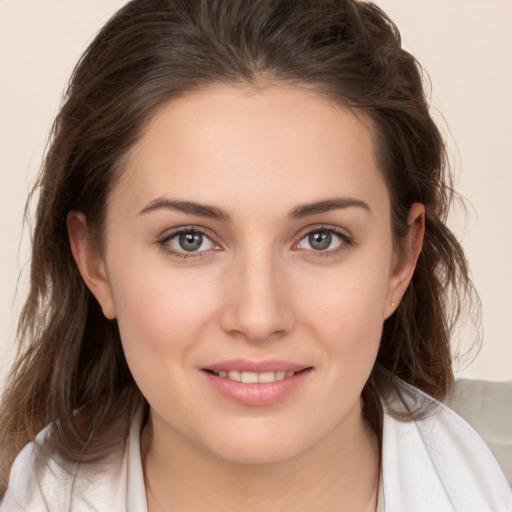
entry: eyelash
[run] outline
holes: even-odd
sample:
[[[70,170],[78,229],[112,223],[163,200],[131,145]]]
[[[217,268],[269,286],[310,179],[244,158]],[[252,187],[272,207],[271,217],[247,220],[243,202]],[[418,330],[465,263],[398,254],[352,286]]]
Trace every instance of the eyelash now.
[[[333,257],[355,245],[355,241],[348,235],[340,230],[328,225],[319,225],[321,226],[316,226],[312,229],[309,228],[304,234],[300,236],[299,240],[292,245],[296,246],[307,237],[313,234],[322,232],[337,236],[341,241],[338,247],[322,251],[318,250],[318,251],[307,249],[303,249],[308,252],[308,256],[315,257]]]
[[[160,248],[174,257],[180,258],[184,260],[192,259],[201,259],[207,256],[210,250],[196,251],[187,252],[185,251],[177,251],[170,246],[169,242],[183,234],[197,234],[202,236],[211,241],[215,246],[220,246],[214,240],[212,236],[205,231],[199,228],[190,226],[184,226],[173,231],[172,233],[168,234],[157,242]]]
[[[172,240],[183,234],[197,234],[201,235],[207,239],[214,245],[219,247],[219,244],[203,229],[191,226],[185,226],[175,230],[161,239],[157,241],[158,246],[163,250],[173,256],[184,260],[193,259],[201,259],[208,256],[208,254],[212,249],[199,251],[178,251],[172,248],[169,243]],[[320,225],[303,233],[298,240],[291,247],[297,246],[303,240],[312,234],[322,232],[332,234],[340,238],[341,242],[339,246],[333,249],[327,249],[323,251],[297,248],[296,250],[303,250],[309,252],[308,256],[315,257],[331,257],[337,255],[341,252],[355,245],[355,241],[345,233],[330,226],[324,226]],[[220,249],[213,249],[215,252]]]

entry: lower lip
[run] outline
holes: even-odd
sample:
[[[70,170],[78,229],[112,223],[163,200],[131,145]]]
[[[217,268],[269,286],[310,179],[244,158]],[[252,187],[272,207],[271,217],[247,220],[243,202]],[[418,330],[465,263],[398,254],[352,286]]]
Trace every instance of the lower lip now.
[[[207,371],[202,372],[215,390],[225,397],[240,404],[250,406],[263,406],[275,404],[279,402],[291,394],[302,385],[312,371],[311,369],[307,369],[295,374],[291,377],[280,380],[270,383],[252,383],[248,384],[217,376]]]

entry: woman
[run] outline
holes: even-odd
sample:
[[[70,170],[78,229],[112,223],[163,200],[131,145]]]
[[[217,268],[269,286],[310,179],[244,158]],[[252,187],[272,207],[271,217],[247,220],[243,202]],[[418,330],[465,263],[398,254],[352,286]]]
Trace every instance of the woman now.
[[[30,293],[20,323],[20,338],[27,344],[13,371],[0,414],[3,510],[297,510],[376,511],[510,510],[511,494],[491,453],[466,424],[439,403],[453,384],[449,340],[452,325],[472,289],[462,248],[444,223],[452,195],[442,139],[429,114],[417,61],[401,48],[398,30],[376,6],[356,1],[136,0],[121,9],[101,31],[78,64],[53,130],[53,137],[39,181]]]

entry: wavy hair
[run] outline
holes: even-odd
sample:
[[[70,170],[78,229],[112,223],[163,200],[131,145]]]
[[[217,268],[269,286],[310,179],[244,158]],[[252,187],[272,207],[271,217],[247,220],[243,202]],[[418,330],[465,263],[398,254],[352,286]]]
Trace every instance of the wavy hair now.
[[[0,405],[0,496],[5,492],[9,471],[16,454],[45,426],[53,422],[53,448],[65,461],[91,460],[106,454],[124,436],[133,410],[144,402],[125,361],[116,321],[105,319],[96,300],[82,280],[71,253],[65,222],[70,209],[84,213],[97,241],[101,245],[107,200],[123,168],[123,163],[148,119],[163,102],[215,83],[243,83],[258,87],[262,81],[304,85],[347,107],[362,113],[372,124],[378,161],[391,197],[393,238],[398,245],[406,232],[409,207],[417,201],[426,207],[426,236],[412,281],[396,312],[385,322],[376,365],[364,391],[366,405],[376,404],[397,377],[442,400],[453,382],[450,336],[455,322],[473,291],[463,250],[445,222],[454,195],[443,140],[430,114],[420,66],[413,56],[402,48],[399,31],[385,13],[371,3],[352,0],[132,0],[109,20],[82,56],[73,73],[59,113],[53,125],[49,145],[32,197],[37,203],[33,236],[29,295],[20,318],[18,332],[20,350]]]

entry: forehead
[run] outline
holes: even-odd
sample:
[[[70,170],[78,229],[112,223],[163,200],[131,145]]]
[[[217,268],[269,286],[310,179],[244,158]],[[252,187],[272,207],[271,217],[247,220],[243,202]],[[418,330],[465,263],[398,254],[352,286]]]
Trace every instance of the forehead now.
[[[360,199],[387,194],[382,176],[374,158],[374,145],[370,123],[363,117],[307,89],[289,86],[273,86],[258,90],[247,86],[218,85],[170,101],[160,107],[146,125],[144,132],[131,153],[116,193],[128,194],[133,202],[140,204],[165,194],[188,200],[190,194],[195,201],[228,203],[232,198],[245,196],[248,205],[255,201],[260,205],[267,203],[275,208],[276,202],[285,208],[335,195],[351,195]]]

